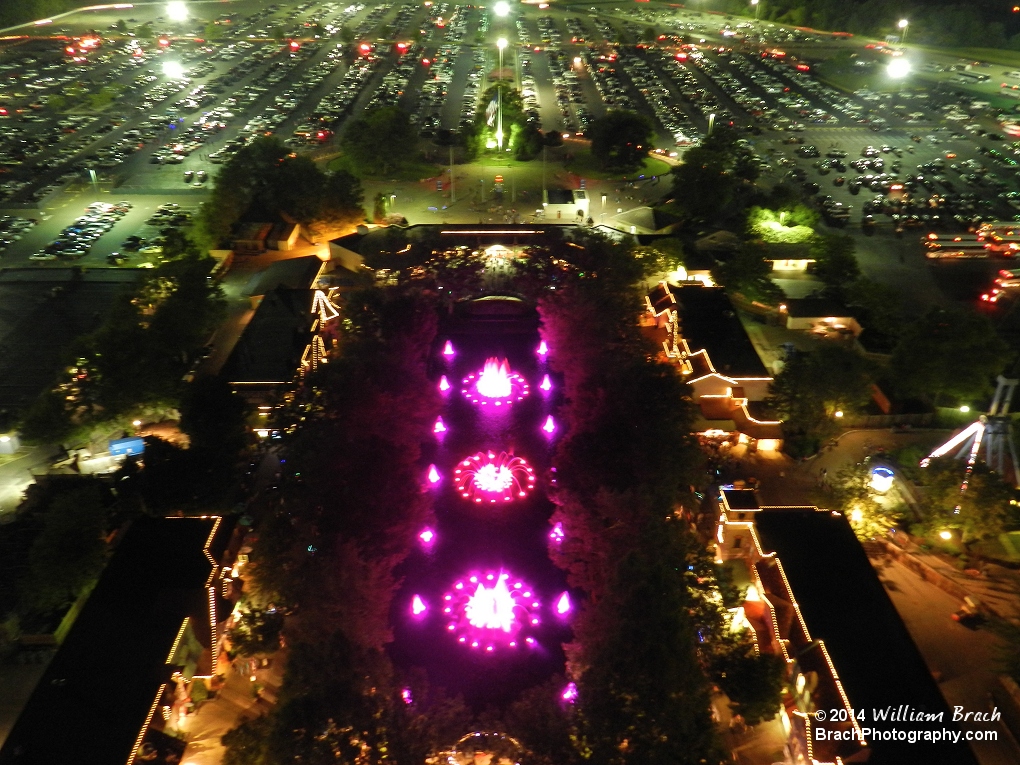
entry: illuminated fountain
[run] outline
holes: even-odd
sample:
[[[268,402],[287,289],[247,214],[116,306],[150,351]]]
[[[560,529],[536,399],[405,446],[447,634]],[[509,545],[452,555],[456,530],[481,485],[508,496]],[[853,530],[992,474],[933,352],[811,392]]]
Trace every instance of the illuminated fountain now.
[[[534,645],[535,639],[526,632],[540,623],[537,614],[540,604],[531,590],[524,582],[512,579],[509,573],[500,571],[472,575],[455,583],[452,590],[443,596],[443,614],[448,619],[447,630],[456,636],[458,643],[491,653],[498,645],[513,648],[522,645]]]
[[[462,497],[480,504],[486,501],[493,504],[500,502],[509,502],[526,496],[534,486],[535,475],[533,470],[524,459],[503,452],[498,455],[492,452],[480,452],[461,461],[454,471],[454,484]]]
[[[462,382],[462,392],[472,403],[485,405],[492,404],[497,407],[520,401],[529,394],[529,386],[521,376],[512,372],[506,359],[500,360],[494,357],[487,359],[480,373],[468,375]]]

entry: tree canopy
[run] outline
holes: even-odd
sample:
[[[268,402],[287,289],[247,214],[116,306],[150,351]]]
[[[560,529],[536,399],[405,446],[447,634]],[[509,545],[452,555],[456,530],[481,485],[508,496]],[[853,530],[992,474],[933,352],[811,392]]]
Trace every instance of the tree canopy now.
[[[654,128],[653,123],[644,115],[632,111],[614,109],[607,112],[604,116],[593,121],[588,134],[591,139],[591,153],[602,168],[608,170],[632,171],[640,167],[649,150],[653,148]]]
[[[240,221],[276,221],[283,215],[307,226],[335,227],[358,222],[365,216],[362,207],[363,193],[359,182],[350,173],[339,171],[329,174],[325,173],[307,156],[292,154],[277,138],[263,137],[243,148],[216,173],[211,196],[201,207],[198,222],[205,244],[211,247],[229,243],[234,225]]]
[[[996,376],[1004,369],[1009,353],[1008,346],[997,334],[989,318],[972,310],[936,308],[906,327],[894,350],[890,364],[894,380],[907,394],[922,397],[936,404],[943,399],[953,403],[957,400],[974,401],[988,394]]]
[[[812,353],[798,354],[789,359],[770,387],[767,401],[773,409],[785,422],[788,448],[801,453],[816,452],[820,440],[835,431],[837,427],[836,411],[848,414],[858,411],[867,403],[871,393],[872,371],[870,362],[854,350],[837,344],[824,344]]]
[[[346,156],[349,166],[359,176],[379,176],[386,177],[406,166],[415,164],[418,160],[417,150],[418,134],[407,112],[394,105],[370,110],[348,124],[340,140],[340,147]]]

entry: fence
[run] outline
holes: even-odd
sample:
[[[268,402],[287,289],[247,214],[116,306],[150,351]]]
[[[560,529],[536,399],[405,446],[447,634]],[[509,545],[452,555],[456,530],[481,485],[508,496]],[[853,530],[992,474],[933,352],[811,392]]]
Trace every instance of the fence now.
[[[936,413],[931,412],[927,413],[879,415],[845,416],[840,424],[847,428],[873,428],[878,429],[906,425],[914,427],[931,427],[937,423]]]

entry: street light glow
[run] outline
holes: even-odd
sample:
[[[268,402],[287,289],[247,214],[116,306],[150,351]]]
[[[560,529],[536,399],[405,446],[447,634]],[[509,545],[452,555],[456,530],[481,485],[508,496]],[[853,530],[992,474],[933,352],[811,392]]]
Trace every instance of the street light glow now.
[[[189,12],[185,3],[179,0],[173,0],[167,4],[167,14],[170,20],[176,22],[182,22],[187,20],[189,16]]]
[[[508,43],[507,39],[501,36],[497,41],[497,47],[501,50],[503,50],[507,47]]]
[[[911,71],[911,66],[909,62],[901,57],[893,60],[887,65],[887,73],[889,77],[896,79],[900,79],[907,76]]]
[[[505,17],[509,15],[510,11],[510,7],[509,3],[504,1],[505,0],[501,0],[494,5],[494,11],[497,16],[501,17]]]
[[[898,23],[898,27],[901,29],[906,29],[909,23],[907,19],[901,19]]]
[[[162,64],[163,75],[171,79],[183,79],[185,74],[184,68],[180,62],[174,61],[167,61]]]

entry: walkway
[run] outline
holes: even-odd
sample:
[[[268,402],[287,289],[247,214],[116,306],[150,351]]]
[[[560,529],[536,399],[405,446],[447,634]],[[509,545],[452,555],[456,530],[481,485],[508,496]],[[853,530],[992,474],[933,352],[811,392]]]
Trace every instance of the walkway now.
[[[215,698],[202,703],[194,714],[190,716],[184,726],[187,744],[182,760],[189,765],[221,765],[225,750],[220,740],[223,735],[244,721],[259,716],[269,708],[267,702],[255,699],[255,684],[248,678],[231,669],[227,674],[226,684],[218,691]],[[285,651],[281,650],[273,655],[270,666],[258,671],[257,683],[265,688],[262,695],[269,699],[274,699],[282,681],[282,674],[285,663]]]

